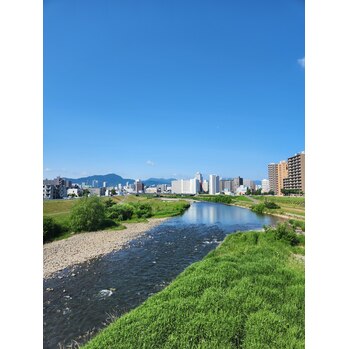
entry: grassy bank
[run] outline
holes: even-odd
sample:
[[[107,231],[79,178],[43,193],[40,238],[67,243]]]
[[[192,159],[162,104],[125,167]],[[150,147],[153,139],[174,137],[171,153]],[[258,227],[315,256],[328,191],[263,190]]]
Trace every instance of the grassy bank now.
[[[190,266],[171,283],[167,288],[150,298],[139,307],[118,319],[83,347],[84,349],[161,348],[242,348],[248,349],[283,348],[304,348],[304,236],[296,235],[283,225],[282,229],[269,229],[265,232],[252,232],[229,235],[219,247],[210,253],[201,261]]]
[[[190,198],[194,200],[205,201],[220,203],[234,205],[251,209],[259,203],[262,204],[266,201],[270,203],[275,203],[279,208],[273,208],[263,207],[263,213],[271,214],[272,215],[288,217],[289,218],[304,221],[305,219],[305,197],[289,197],[267,196],[263,195],[247,196],[242,195],[238,196],[218,195],[197,195]]]
[[[125,197],[100,198],[99,201],[105,206],[103,214],[106,216],[104,220],[97,230],[114,229],[124,229],[122,222],[132,223],[143,222],[147,221],[147,218],[158,218],[171,217],[183,214],[185,210],[189,207],[189,203],[183,200],[168,202],[149,197],[141,196],[134,196],[130,195]],[[69,237],[74,230],[72,226],[72,213],[77,204],[84,199],[65,200],[45,200],[43,203],[44,229],[50,231],[49,237],[44,237],[44,241],[49,241],[60,240]],[[88,231],[83,228],[78,231]],[[85,219],[89,219],[90,215],[89,216]]]

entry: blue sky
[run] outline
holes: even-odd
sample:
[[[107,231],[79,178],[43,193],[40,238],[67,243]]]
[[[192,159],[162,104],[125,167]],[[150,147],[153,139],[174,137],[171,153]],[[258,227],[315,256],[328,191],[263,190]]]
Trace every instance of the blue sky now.
[[[304,57],[304,2],[300,0],[190,1],[44,0],[44,178],[52,178],[58,175],[75,178],[88,175],[114,173],[131,178],[165,177],[190,178],[198,171],[206,175],[215,173],[225,177],[241,176],[245,178],[260,179],[267,176],[267,164],[284,159],[304,149],[304,66],[301,61]]]

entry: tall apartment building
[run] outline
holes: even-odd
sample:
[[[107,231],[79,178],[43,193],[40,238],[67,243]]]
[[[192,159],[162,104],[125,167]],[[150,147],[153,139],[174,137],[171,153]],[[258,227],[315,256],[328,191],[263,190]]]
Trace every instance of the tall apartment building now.
[[[199,172],[197,172],[195,176],[195,177],[199,182],[199,192],[202,192],[203,190],[202,186],[203,182],[203,177],[201,173]]]
[[[276,195],[282,195],[282,191],[281,191],[284,187],[283,180],[288,177],[288,162],[284,161],[280,161],[278,165],[278,179],[277,190]]]
[[[135,191],[136,193],[140,193],[144,191],[144,185],[141,181],[140,179],[136,179],[136,181],[134,183]]]
[[[305,152],[303,152],[296,154],[288,159],[288,177],[283,180],[284,189],[288,189],[297,190],[305,193]]]
[[[272,190],[273,191],[275,195],[282,195],[282,191],[283,187],[284,186],[283,181],[288,175],[288,166],[287,161],[283,160],[278,163],[270,163],[268,166],[268,173],[270,190]]]
[[[217,193],[219,193],[219,176],[217,175],[209,175],[209,194],[214,195]]]
[[[270,163],[269,165],[268,163],[268,172],[269,186],[269,190],[273,191],[276,195],[277,191],[278,185],[278,164],[274,163]]]

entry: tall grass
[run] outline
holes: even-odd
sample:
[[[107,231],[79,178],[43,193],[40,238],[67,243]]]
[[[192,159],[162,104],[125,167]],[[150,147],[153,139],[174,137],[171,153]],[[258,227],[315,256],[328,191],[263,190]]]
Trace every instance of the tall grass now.
[[[267,232],[252,232],[229,235],[219,247],[207,255],[203,260],[192,265],[177,277],[175,281],[162,291],[150,298],[142,305],[114,322],[83,347],[84,349],[169,348],[242,348],[246,349],[285,348],[304,348],[304,263],[292,258],[292,254],[297,253],[303,247],[301,238],[297,246],[293,246],[283,237],[278,237],[276,229],[268,229]]]

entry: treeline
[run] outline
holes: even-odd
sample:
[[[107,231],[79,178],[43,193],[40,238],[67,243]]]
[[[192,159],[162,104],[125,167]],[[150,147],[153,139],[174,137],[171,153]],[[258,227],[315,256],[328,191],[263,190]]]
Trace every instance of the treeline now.
[[[143,220],[147,218],[159,216],[161,217],[182,214],[189,205],[187,202],[166,203],[158,200],[137,200],[133,202],[125,203],[116,203],[112,198],[104,201],[97,197],[83,197],[75,203],[70,212],[68,219],[64,223],[55,221],[51,216],[44,216],[43,223],[43,239],[45,243],[65,234],[75,232],[87,232],[100,230],[115,227],[121,227],[121,222],[132,220]]]

